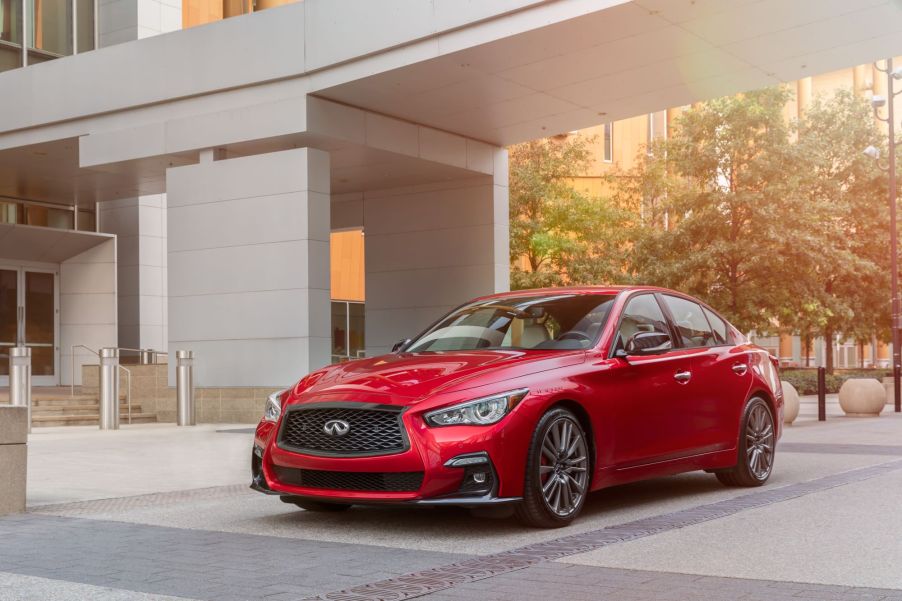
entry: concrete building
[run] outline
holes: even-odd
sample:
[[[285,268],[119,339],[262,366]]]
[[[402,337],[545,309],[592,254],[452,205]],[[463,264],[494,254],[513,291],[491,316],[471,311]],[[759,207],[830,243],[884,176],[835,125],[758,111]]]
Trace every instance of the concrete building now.
[[[457,302],[508,288],[507,145],[902,53],[902,12],[894,1],[500,0],[306,0],[217,21],[222,16],[243,13],[228,2],[182,4],[178,0],[57,0],[37,21],[29,0],[0,0],[1,44],[8,70],[0,74],[0,345],[26,344],[34,348],[36,384],[80,383],[82,363],[94,363],[91,351],[105,346],[195,350],[199,388],[271,387],[287,384],[331,360],[336,348],[332,299],[357,302],[365,285],[365,334],[351,340],[351,323],[361,323],[360,307],[345,306],[343,354],[358,350],[363,337],[367,355],[388,351],[394,342],[415,333]],[[332,234],[352,232],[359,250],[333,251]],[[362,263],[341,258],[365,248],[364,285],[348,268]],[[351,292],[336,294],[333,284],[342,280]]]

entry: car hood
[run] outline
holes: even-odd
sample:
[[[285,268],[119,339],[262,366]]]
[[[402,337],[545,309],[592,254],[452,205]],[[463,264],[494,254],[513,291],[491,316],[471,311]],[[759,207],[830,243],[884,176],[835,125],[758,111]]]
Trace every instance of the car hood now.
[[[407,406],[437,393],[468,389],[538,372],[583,362],[585,358],[585,351],[565,351],[475,350],[459,351],[391,354],[333,365],[312,374],[299,382],[295,389],[293,402],[305,402],[339,400],[357,400]]]

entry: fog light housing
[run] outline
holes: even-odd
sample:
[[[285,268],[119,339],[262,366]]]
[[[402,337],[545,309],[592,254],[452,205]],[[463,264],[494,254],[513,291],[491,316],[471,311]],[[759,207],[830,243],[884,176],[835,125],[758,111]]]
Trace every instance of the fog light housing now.
[[[492,494],[496,487],[496,477],[494,468],[486,452],[477,452],[456,456],[445,463],[445,467],[463,468],[463,477],[457,493],[476,496],[484,496]]]

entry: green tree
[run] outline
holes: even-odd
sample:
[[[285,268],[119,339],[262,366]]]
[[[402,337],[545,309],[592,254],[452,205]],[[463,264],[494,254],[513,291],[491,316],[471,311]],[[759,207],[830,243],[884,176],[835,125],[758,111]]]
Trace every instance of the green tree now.
[[[796,277],[791,251],[803,203],[798,192],[797,161],[783,109],[790,96],[785,88],[769,88],[731,97],[717,99],[685,112],[679,119],[674,135],[643,160],[643,175],[656,181],[643,183],[642,189],[661,191],[664,197],[654,200],[655,221],[662,210],[668,217],[668,228],[662,228],[659,223],[647,223],[637,234],[631,265],[637,281],[679,289],[702,299],[721,310],[739,329],[769,332],[778,329],[778,315],[790,298],[805,292],[805,281]],[[642,198],[643,207],[649,206],[650,198]]]
[[[810,217],[800,224],[799,239],[817,249],[816,260],[801,266],[812,287],[805,302],[819,304],[813,329],[830,342],[837,332],[860,343],[868,342],[875,333],[886,340],[890,315],[888,252],[889,228],[885,177],[872,160],[862,154],[862,149],[882,138],[868,103],[848,90],[841,90],[831,97],[817,97],[799,124],[798,152],[803,179],[800,187],[808,199]],[[789,305],[780,320],[787,324],[802,325],[792,319],[799,302]],[[825,364],[832,373],[834,361],[832,344],[828,344]]]
[[[510,212],[511,288],[517,289],[570,284],[594,284],[621,281],[625,276],[623,266],[625,251],[626,231],[623,227],[627,214],[607,200],[585,194],[574,187],[572,177],[586,173],[591,162],[591,139],[581,136],[558,136],[553,138],[524,143],[510,148]],[[525,257],[529,269],[522,269],[519,264]]]

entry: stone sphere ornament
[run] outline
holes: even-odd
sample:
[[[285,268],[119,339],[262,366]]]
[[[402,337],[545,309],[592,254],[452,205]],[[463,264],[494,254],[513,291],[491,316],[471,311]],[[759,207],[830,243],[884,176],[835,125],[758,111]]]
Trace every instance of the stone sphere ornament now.
[[[878,416],[886,405],[886,391],[883,385],[876,379],[864,378],[853,378],[844,382],[839,391],[839,402],[840,406],[847,416],[862,417],[873,417]]]
[[[800,397],[795,387],[790,383],[786,381],[781,381],[784,401],[784,416],[783,420],[784,424],[791,425],[797,419],[800,408]]]

